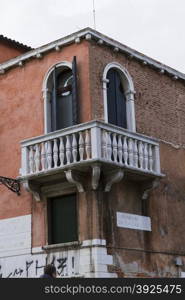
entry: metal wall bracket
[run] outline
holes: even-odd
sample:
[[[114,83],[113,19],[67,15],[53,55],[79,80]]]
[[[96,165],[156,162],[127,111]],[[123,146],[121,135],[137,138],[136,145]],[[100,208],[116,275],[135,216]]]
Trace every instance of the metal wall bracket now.
[[[13,192],[14,192],[18,195],[20,195],[20,184],[18,180],[14,179],[1,176],[0,177],[0,184],[2,184],[6,186],[7,188]]]

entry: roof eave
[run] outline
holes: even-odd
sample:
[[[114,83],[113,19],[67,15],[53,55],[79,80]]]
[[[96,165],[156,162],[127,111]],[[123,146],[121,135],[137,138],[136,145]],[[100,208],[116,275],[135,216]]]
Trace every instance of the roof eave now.
[[[0,64],[0,73],[4,73],[8,69],[18,65],[31,58],[38,57],[47,52],[57,49],[57,47],[62,47],[72,43],[76,41],[78,44],[80,41],[80,39],[84,38],[88,40],[95,40],[97,41],[102,40],[103,44],[113,48],[113,49],[118,48],[120,52],[122,52],[140,61],[144,64],[146,64],[156,69],[159,69],[162,73],[166,73],[175,79],[180,79],[185,80],[185,74],[176,70],[153,59],[136,51],[98,32],[90,28],[86,28],[79,31],[57,40],[47,44],[25,53],[21,55]]]

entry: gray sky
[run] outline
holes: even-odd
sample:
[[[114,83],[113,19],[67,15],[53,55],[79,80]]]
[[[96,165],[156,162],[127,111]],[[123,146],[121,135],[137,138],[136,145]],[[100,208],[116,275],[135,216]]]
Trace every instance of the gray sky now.
[[[102,33],[117,40],[122,43],[178,70],[185,73],[185,0],[94,0],[96,9],[96,29]],[[93,27],[93,0],[0,0],[0,33],[8,37],[36,48],[37,47],[57,39],[86,27]]]

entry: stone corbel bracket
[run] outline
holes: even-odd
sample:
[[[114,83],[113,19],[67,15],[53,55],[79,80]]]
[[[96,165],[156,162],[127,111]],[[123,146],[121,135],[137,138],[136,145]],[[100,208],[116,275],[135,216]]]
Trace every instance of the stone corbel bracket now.
[[[106,192],[110,192],[111,188],[114,183],[117,183],[121,181],[124,176],[124,171],[121,169],[117,169],[119,170],[114,171],[107,175],[105,175],[105,187],[104,191]]]
[[[101,165],[99,164],[95,164],[93,165],[92,166],[92,188],[93,190],[97,190],[97,189],[99,185],[100,176],[101,170]]]
[[[22,183],[24,188],[29,192],[33,194],[34,199],[38,202],[42,201],[41,200],[41,196],[40,187],[38,185],[34,185],[32,184],[28,181],[25,181]]]
[[[73,184],[77,186],[76,187],[78,191],[79,193],[80,191],[80,193],[85,191],[84,188],[82,181],[83,181],[82,175],[78,172],[74,170],[67,170],[66,172],[65,170],[65,175],[68,182]]]
[[[146,200],[148,199],[150,194],[153,189],[157,188],[160,184],[160,180],[161,179],[157,178],[155,179],[149,183],[148,183],[145,185],[144,186],[142,196],[142,200]]]

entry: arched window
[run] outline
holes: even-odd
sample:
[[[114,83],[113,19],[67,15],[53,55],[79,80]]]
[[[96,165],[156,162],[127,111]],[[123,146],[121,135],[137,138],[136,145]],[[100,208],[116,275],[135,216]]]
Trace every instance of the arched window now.
[[[119,73],[116,69],[113,68],[109,70],[107,74],[107,78],[109,82],[107,84],[107,101],[108,119],[108,123],[111,123],[118,126],[125,128],[127,128],[126,111],[126,99],[124,93],[124,88],[122,84],[121,77]]]
[[[131,77],[125,68],[123,68],[120,64],[116,63],[111,63],[106,66],[104,71],[103,78],[104,102],[104,106],[105,122],[111,123],[120,127],[128,129],[135,132],[136,130],[135,120],[134,97],[135,91],[134,93],[134,88],[133,83]]]
[[[43,87],[45,107],[45,133],[62,129],[77,124],[77,84],[76,61],[75,57],[72,63],[67,62],[63,62],[56,65],[51,68],[46,75],[44,81]]]

